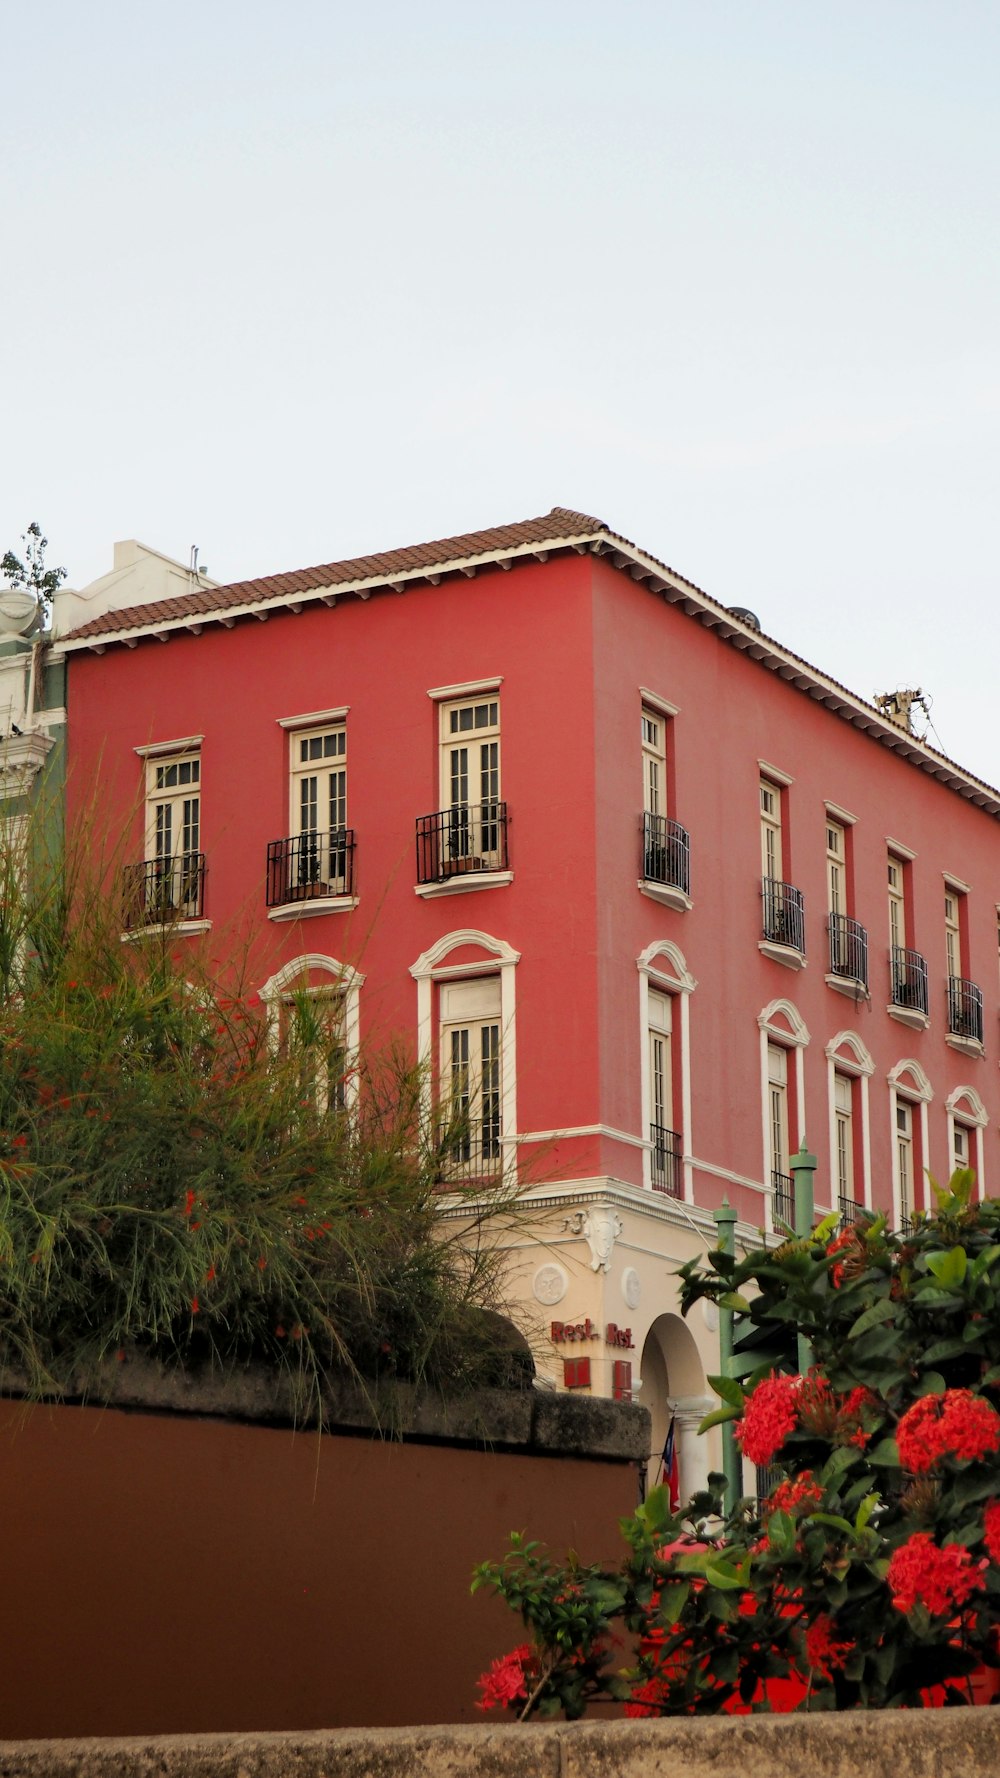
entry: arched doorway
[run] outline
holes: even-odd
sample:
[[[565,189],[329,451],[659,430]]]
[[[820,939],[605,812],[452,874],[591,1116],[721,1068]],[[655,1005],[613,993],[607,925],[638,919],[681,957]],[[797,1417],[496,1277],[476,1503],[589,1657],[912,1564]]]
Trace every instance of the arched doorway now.
[[[715,1404],[708,1391],[705,1372],[694,1336],[680,1316],[667,1312],[656,1319],[646,1335],[640,1365],[642,1385],[639,1400],[652,1414],[651,1453],[647,1469],[647,1487],[651,1487],[661,1480],[661,1462],[670,1421],[674,1418],[680,1495],[683,1500],[705,1485],[710,1465],[707,1441],[698,1437],[698,1425]]]

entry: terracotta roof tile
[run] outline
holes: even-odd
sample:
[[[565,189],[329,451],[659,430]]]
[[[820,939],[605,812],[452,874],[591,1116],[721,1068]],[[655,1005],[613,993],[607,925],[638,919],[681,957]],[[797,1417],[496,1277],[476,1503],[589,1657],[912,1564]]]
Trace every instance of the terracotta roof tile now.
[[[433,568],[446,568],[448,563],[537,543],[556,543],[583,534],[609,531],[600,519],[559,507],[537,518],[445,539],[192,592],[186,596],[110,611],[71,632],[69,641],[152,625],[161,620],[213,615],[231,608],[258,604],[286,595],[304,593],[369,579],[376,580]]]

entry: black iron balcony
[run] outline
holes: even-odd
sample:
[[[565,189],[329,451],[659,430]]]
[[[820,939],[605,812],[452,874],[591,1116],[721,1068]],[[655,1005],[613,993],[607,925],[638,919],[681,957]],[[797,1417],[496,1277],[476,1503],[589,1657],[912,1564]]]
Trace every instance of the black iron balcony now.
[[[846,1226],[855,1225],[864,1220],[866,1213],[864,1205],[849,1197],[842,1195],[839,1198],[839,1210],[842,1223]]]
[[[868,986],[868,939],[866,929],[857,921],[847,916],[831,913],[828,921],[830,973],[857,983],[866,990]]]
[[[981,989],[971,981],[954,976],[948,976],[948,1034],[983,1044],[983,998]]]
[[[688,832],[678,823],[666,817],[645,812],[643,823],[643,876],[645,880],[681,890],[686,895],[690,895],[690,844]]]
[[[164,856],[126,867],[123,876],[124,919],[126,930],[203,918],[204,901],[205,855],[199,851],[173,856]]]
[[[794,1227],[794,1184],[791,1176],[772,1169],[771,1177],[773,1222],[776,1226],[781,1223]]]
[[[267,849],[267,871],[266,904],[270,908],[311,900],[354,895],[355,873],[355,831],[344,828],[327,833],[309,832],[270,842]]]
[[[651,1183],[654,1190],[676,1198],[682,1198],[681,1158],[682,1146],[679,1133],[653,1122],[650,1126],[651,1154]]]
[[[905,947],[891,946],[891,1005],[929,1015],[928,973],[926,959],[919,953]]]
[[[762,881],[763,913],[763,937],[767,941],[789,947],[804,954],[805,948],[804,907],[802,892],[793,886],[765,876]]]
[[[421,884],[441,882],[473,873],[505,871],[508,867],[507,828],[507,803],[499,800],[479,805],[461,805],[418,818],[416,827],[417,882]]]

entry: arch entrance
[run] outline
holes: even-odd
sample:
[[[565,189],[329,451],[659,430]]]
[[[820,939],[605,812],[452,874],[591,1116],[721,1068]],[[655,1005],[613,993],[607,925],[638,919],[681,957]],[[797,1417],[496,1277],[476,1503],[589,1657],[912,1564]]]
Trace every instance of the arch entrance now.
[[[682,1500],[706,1485],[710,1465],[708,1439],[698,1437],[698,1425],[716,1404],[708,1389],[706,1375],[696,1341],[683,1319],[678,1314],[664,1313],[655,1320],[646,1335],[639,1368],[642,1384],[639,1400],[650,1412],[652,1421],[651,1453],[647,1469],[648,1488],[662,1480],[661,1461],[670,1421],[674,1418],[680,1494]]]

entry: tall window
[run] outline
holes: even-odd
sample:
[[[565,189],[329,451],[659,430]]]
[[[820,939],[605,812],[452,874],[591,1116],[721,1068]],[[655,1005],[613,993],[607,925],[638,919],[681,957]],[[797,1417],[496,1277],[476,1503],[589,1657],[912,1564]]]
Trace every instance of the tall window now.
[[[190,917],[200,913],[202,875],[200,820],[200,754],[194,752],[177,756],[155,756],[147,761],[146,858],[145,908],[147,917],[158,910],[163,916],[179,914]]]
[[[441,805],[448,815],[447,850],[451,860],[467,859],[481,866],[499,868],[501,810],[500,805],[500,729],[499,702],[496,696],[441,706]]]
[[[971,1133],[967,1125],[955,1121],[953,1125],[952,1140],[952,1169],[967,1168],[971,1165],[971,1155],[972,1151],[970,1137]]]
[[[665,816],[667,812],[666,777],[666,718],[644,706],[642,713],[642,748],[644,799],[643,806],[645,812],[653,817]]]
[[[914,1150],[913,1109],[909,1102],[897,1098],[895,1107],[897,1172],[899,1199],[900,1225],[903,1229],[909,1224],[913,1208]]]
[[[345,998],[343,992],[333,989],[304,988],[282,996],[281,1038],[296,1058],[304,1095],[312,1101],[320,1115],[345,1108],[347,1101],[348,1049],[346,1039]]]
[[[347,829],[347,738],[344,724],[291,734],[290,816],[292,844],[289,866],[290,887],[333,895],[345,893],[348,862]]]
[[[496,1175],[502,1164],[501,986],[498,977],[486,977],[440,985],[440,1103],[442,1159],[446,1171],[473,1176]]]
[[[769,1109],[771,1158],[772,1172],[787,1176],[789,1156],[788,1088],[787,1051],[778,1045],[768,1044]]]
[[[959,977],[963,976],[962,961],[962,905],[964,898],[958,891],[950,888],[945,891],[944,901],[946,960],[947,972],[950,977]]]
[[[849,911],[847,904],[846,858],[846,840],[844,826],[828,817],[826,824],[826,846],[829,913],[834,916],[846,916]]]
[[[854,1184],[854,1080],[849,1076],[837,1072],[834,1081],[834,1099],[836,1180],[837,1192],[840,1199],[853,1202],[855,1197]]]
[[[672,1017],[672,997],[651,988],[648,994],[648,1022],[650,1103],[651,1181],[653,1188],[678,1197],[682,1195],[680,1138],[674,1126],[673,1094]]]
[[[781,881],[783,874],[781,804],[781,792],[776,785],[765,779],[761,779],[759,788],[760,802],[762,876],[775,881]]]
[[[906,946],[906,912],[904,862],[893,854],[889,854],[887,863],[888,881],[889,930],[890,944],[893,948],[902,948]]]

